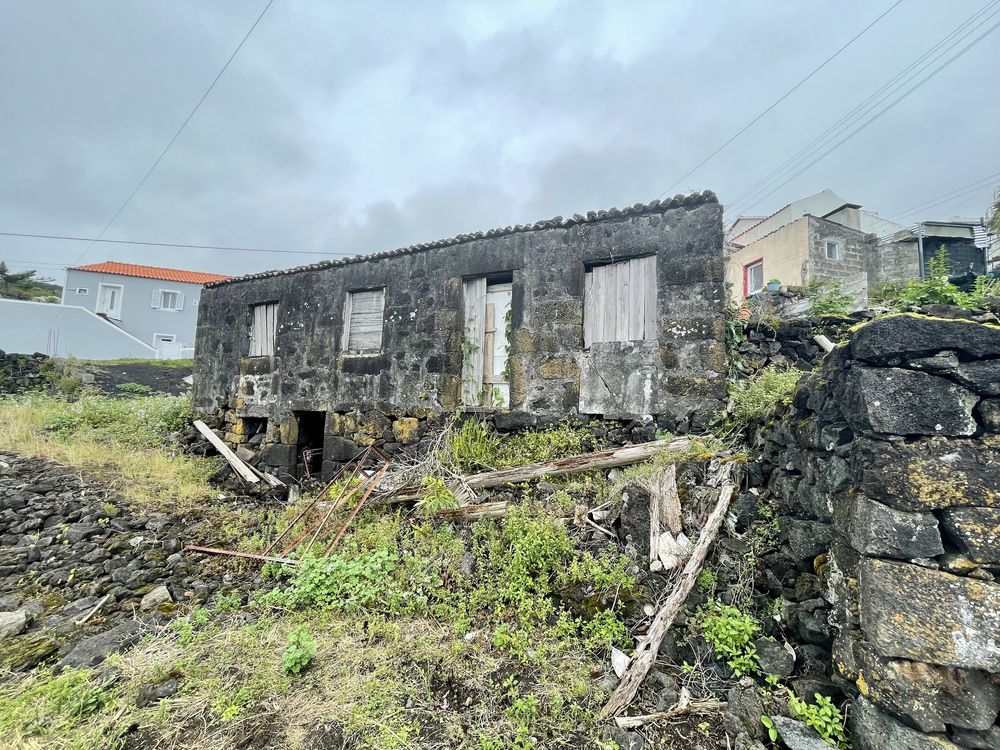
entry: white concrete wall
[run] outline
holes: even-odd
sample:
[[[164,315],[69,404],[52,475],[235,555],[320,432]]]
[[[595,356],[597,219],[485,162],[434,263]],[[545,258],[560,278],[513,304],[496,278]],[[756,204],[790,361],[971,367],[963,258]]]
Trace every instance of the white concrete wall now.
[[[53,356],[86,359],[112,359],[130,357],[151,358],[157,356],[154,348],[87,309],[76,306],[0,299],[0,349],[8,352],[27,353],[41,352]]]
[[[193,350],[197,320],[197,306],[202,288],[200,284],[184,283],[69,269],[67,273],[63,296],[63,304],[80,306],[96,312],[100,297],[99,290],[102,283],[122,286],[123,290],[121,318],[117,321],[126,331],[154,347],[156,334],[174,336],[175,343],[185,350]],[[179,310],[155,309],[152,304],[155,290],[177,291],[184,294],[183,308]],[[87,289],[87,294],[79,294],[78,289]]]

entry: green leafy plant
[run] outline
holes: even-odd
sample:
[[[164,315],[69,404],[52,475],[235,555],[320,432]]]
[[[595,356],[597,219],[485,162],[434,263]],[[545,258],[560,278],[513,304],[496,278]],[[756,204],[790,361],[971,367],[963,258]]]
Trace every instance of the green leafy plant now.
[[[305,625],[292,629],[288,636],[288,646],[281,658],[283,671],[288,674],[298,675],[307,668],[317,654],[317,647],[315,642]]]
[[[744,613],[736,607],[724,604],[711,598],[706,604],[698,608],[692,622],[693,629],[700,634],[711,647],[717,656],[726,660],[727,665],[739,676],[757,671],[757,659],[756,648],[751,642],[759,629],[759,623],[750,615]]]
[[[839,748],[845,749],[851,747],[845,732],[845,717],[839,708],[833,704],[832,700],[816,692],[815,696],[815,703],[810,704],[793,694],[789,694],[788,703],[789,708],[794,715],[816,731],[824,741]]]
[[[448,465],[462,471],[473,471],[496,468],[499,438],[485,421],[477,419],[466,419],[460,427],[449,435],[443,450],[442,461]]]
[[[761,722],[767,731],[768,737],[771,743],[776,743],[779,738],[779,733],[773,720],[769,715],[762,715],[760,718]]]
[[[446,510],[451,510],[459,507],[459,503],[454,494],[443,478],[435,476],[424,476],[422,480],[423,488],[417,503],[417,509],[423,515],[434,515]]]

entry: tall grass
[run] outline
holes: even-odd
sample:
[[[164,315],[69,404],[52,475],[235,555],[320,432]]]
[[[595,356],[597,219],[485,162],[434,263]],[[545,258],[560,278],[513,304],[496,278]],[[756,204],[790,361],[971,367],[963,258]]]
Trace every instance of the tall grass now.
[[[127,500],[154,510],[180,512],[213,497],[207,481],[217,466],[216,460],[186,456],[168,446],[168,434],[181,428],[191,419],[190,404],[188,397],[156,396],[126,400],[114,400],[92,394],[71,402],[55,396],[32,394],[19,397],[0,399],[0,448],[22,455],[42,457],[79,468],[109,484]]]

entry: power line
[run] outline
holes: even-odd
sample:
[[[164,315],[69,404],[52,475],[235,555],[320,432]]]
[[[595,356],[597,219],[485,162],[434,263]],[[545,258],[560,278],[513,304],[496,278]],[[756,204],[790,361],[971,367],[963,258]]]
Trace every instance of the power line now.
[[[931,198],[892,215],[891,219],[897,219],[917,213],[950,201],[955,198],[961,197],[969,193],[984,189],[1000,178],[1000,172],[977,180],[973,182],[951,190],[938,196]]]
[[[969,27],[974,26],[985,13],[989,19],[996,14],[995,6],[1000,5],[1000,0],[991,0],[979,10],[901,70],[850,111],[845,114],[835,123],[728,205],[729,211],[735,213],[758,202],[761,194],[804,161],[810,155],[845,131],[865,113],[873,111],[891,95],[901,89],[947,53],[949,41],[960,35]]]
[[[966,46],[944,62],[916,84],[908,89],[888,105],[842,139],[755,201],[750,207],[759,203],[789,183],[858,134],[931,79],[953,62],[965,54],[983,39],[999,27],[999,21]]]
[[[352,256],[358,253],[284,250],[265,248],[205,245],[135,240],[119,240],[96,237],[83,237],[66,235],[37,234],[9,232],[0,232],[0,237],[8,237],[98,243],[133,245],[174,248],[268,253],[300,255],[312,255],[329,257],[334,256]],[[80,262],[75,260],[74,265]]]
[[[889,8],[871,22],[864,28],[780,97],[705,158],[677,180],[657,197],[661,198],[690,176],[765,116],[844,51],[894,9],[904,1],[897,0]]]
[[[218,73],[158,156],[126,199],[96,237],[101,239],[127,207],[177,140],[183,131],[212,91],[273,3],[275,0],[267,0],[266,4]],[[79,264],[93,246],[92,242],[80,255],[74,264]]]

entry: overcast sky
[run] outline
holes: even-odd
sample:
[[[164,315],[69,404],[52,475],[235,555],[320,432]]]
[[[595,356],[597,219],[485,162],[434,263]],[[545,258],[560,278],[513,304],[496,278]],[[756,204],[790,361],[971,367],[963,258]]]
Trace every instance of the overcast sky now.
[[[106,237],[335,253],[375,251],[503,225],[652,200],[885,10],[893,0],[878,2],[559,2],[335,2],[276,0],[203,106]],[[4,0],[0,7],[0,231],[95,236],[104,227],[193,107],[265,4],[261,1]],[[886,217],[1000,171],[1000,34],[998,30],[829,156],[743,213],[769,213],[790,200],[828,187]],[[707,164],[669,192],[713,189],[729,205],[979,9],[985,2],[905,0],[859,40]],[[317,261],[321,256],[159,249],[114,245],[82,243],[0,238],[0,259],[61,278],[59,266],[113,259],[235,274]],[[908,219],[984,214],[992,185]],[[998,19],[956,38],[956,51]]]

